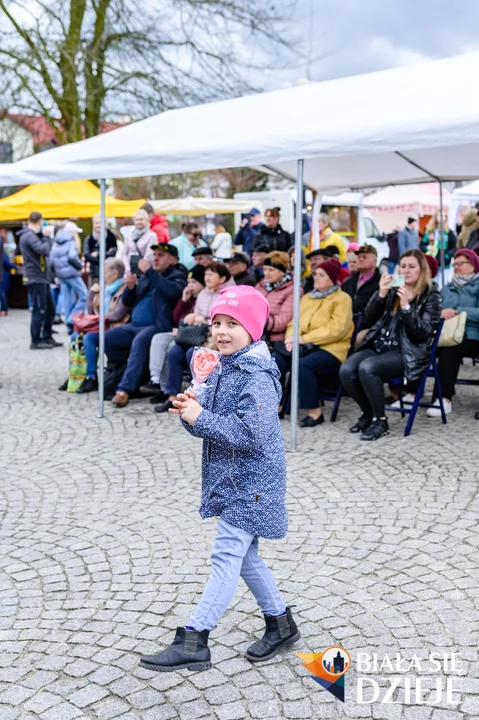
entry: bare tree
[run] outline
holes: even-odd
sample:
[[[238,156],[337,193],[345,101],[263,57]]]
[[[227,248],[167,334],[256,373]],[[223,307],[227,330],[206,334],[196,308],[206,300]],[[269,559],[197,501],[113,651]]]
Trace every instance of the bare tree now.
[[[298,48],[287,35],[287,21],[291,7],[279,12],[271,0],[88,0],[0,0],[0,68],[4,97],[0,97],[0,107],[13,106],[43,115],[55,129],[60,141],[71,142],[96,135],[102,130],[102,121],[125,116],[125,120],[137,119],[169,108],[241,94],[255,86],[250,77],[261,78],[260,68],[279,66],[279,59],[300,55]]]

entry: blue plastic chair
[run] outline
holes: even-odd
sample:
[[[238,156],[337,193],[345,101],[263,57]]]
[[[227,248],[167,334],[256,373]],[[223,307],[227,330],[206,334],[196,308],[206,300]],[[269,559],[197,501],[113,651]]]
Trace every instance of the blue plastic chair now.
[[[427,368],[424,373],[419,387],[413,402],[404,402],[400,393],[400,407],[396,408],[388,407],[387,410],[393,412],[400,412],[402,416],[409,415],[404,432],[405,437],[409,436],[419,407],[426,408],[437,407],[429,403],[425,403],[421,402],[424,392],[427,379],[430,377],[435,377],[436,389],[441,411],[442,423],[446,424],[447,420],[444,408],[442,390],[439,378],[437,363],[437,349],[444,321],[445,320],[441,319],[437,328],[433,343],[431,347],[429,360]],[[394,378],[389,381],[393,384],[402,386],[404,378]]]

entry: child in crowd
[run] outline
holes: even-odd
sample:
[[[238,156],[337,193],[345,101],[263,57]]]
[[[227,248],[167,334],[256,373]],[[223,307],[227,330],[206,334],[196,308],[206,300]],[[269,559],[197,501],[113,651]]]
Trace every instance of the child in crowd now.
[[[177,395],[172,412],[180,415],[183,425],[192,435],[203,438],[202,495],[200,513],[203,518],[218,516],[218,531],[211,558],[211,574],[198,604],[185,627],[178,628],[173,643],[161,653],[141,658],[141,665],[152,670],[173,671],[178,669],[203,670],[212,667],[207,638],[230,604],[241,576],[253,594],[264,615],[266,627],[263,638],[247,648],[246,657],[253,662],[269,660],[282,648],[298,641],[300,634],[289,608],[284,604],[271,572],[258,554],[258,538],[280,539],[287,535],[287,517],[285,505],[286,477],[284,444],[277,411],[281,396],[278,368],[272,359],[265,343],[260,341],[269,312],[268,302],[260,293],[250,286],[239,286],[222,290],[212,309],[212,340],[221,354],[220,364],[209,375],[201,406],[190,392]]]

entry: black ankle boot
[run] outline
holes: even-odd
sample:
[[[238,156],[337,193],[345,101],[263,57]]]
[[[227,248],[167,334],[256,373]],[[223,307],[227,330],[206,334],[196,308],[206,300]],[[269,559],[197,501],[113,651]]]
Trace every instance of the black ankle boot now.
[[[195,670],[197,671],[211,669],[211,657],[208,642],[209,630],[204,630],[200,632],[196,631],[186,631],[184,627],[177,628],[175,639],[172,644],[163,651],[155,655],[141,657],[140,666],[154,671],[167,672],[182,669]]]
[[[290,607],[288,607],[286,615],[278,616],[272,616],[264,615],[266,626],[262,639],[257,641],[250,646],[246,652],[246,656],[250,661],[255,662],[265,661],[270,659],[276,655],[283,647],[291,645],[298,641],[301,635],[292,616]]]

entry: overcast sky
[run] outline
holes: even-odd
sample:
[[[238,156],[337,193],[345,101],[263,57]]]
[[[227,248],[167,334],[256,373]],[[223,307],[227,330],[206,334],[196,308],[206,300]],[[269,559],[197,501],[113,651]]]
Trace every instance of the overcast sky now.
[[[292,28],[301,34],[306,52],[310,51],[309,77],[314,82],[395,67],[459,54],[479,48],[479,0],[296,0]],[[295,80],[307,76],[307,63],[300,63],[297,67],[286,70],[272,70],[267,73],[267,89],[283,87]],[[276,6],[291,4],[294,0],[276,0]],[[454,88],[445,88],[444,99],[452,93]]]

